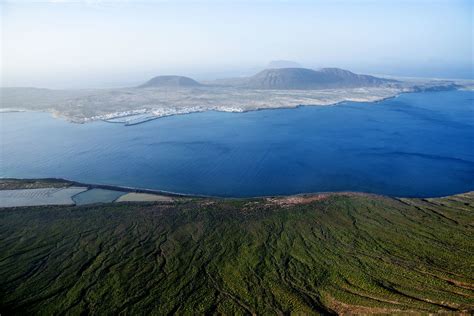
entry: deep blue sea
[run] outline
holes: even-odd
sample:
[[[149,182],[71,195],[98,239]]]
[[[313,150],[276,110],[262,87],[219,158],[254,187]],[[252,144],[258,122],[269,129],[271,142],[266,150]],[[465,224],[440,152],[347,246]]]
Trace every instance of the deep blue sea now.
[[[140,125],[128,126],[103,122],[76,124],[53,118],[49,113],[0,113],[1,133],[0,177],[34,178],[45,177],[60,177],[88,183],[106,184],[155,189],[183,193],[233,197],[275,195],[328,191],[362,191],[397,196],[440,196],[474,190],[474,92],[462,91],[405,94],[379,103],[360,103],[348,102],[333,106],[307,106],[294,109],[268,110],[240,113],[207,112],[161,118]]]

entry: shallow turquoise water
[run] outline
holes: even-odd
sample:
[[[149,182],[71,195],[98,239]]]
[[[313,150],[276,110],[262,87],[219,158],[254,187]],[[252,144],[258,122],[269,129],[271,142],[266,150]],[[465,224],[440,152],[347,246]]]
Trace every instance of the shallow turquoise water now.
[[[240,113],[207,112],[168,117],[133,126],[98,122],[86,124],[72,124],[43,113],[0,113],[1,131],[1,177],[61,177],[83,182],[140,187],[185,193],[224,196],[250,196],[275,195],[325,191],[361,191],[400,196],[437,196],[474,190],[474,92],[461,91],[405,94],[379,103],[359,103],[349,102],[330,107],[307,106],[294,109],[269,110]]]

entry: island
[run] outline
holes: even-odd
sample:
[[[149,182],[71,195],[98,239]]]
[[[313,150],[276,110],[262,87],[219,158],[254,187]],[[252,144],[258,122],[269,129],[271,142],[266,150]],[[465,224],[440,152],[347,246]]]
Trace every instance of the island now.
[[[157,76],[136,87],[113,89],[58,90],[34,88],[1,88],[1,111],[21,110],[49,112],[56,116],[78,124],[99,120],[132,125],[165,116],[207,111],[241,112],[264,109],[289,108],[305,105],[325,106],[337,104],[344,101],[371,102],[379,101],[409,92],[448,90],[473,87],[472,81],[430,80],[408,79],[400,80],[358,74],[338,68],[325,68],[317,70],[302,68],[273,68],[264,70],[250,77],[223,79],[202,83],[187,77],[174,75]]]

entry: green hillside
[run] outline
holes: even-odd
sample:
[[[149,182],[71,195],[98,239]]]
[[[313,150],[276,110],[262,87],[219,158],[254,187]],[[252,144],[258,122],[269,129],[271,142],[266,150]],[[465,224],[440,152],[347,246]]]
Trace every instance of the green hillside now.
[[[436,312],[441,311],[474,311],[474,192],[441,199],[394,199],[364,194],[339,194],[273,199],[231,200],[207,199],[178,199],[174,202],[94,205],[79,207],[33,207],[0,210],[0,311],[1,315],[38,313],[43,315],[64,314],[183,314],[220,313],[224,314],[327,313],[378,313],[402,311]]]

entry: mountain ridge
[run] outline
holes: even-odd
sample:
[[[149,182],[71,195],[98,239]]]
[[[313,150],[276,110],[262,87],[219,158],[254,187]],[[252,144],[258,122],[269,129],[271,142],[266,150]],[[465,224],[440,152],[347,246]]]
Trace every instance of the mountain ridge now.
[[[172,75],[162,76],[156,76],[145,83],[139,86],[139,88],[158,88],[162,87],[173,88],[182,88],[210,86],[214,85],[248,89],[265,90],[309,90],[332,89],[346,88],[369,87],[388,86],[399,81],[389,79],[381,78],[369,75],[357,74],[345,69],[337,68],[322,68],[317,70],[306,68],[297,67],[287,68],[277,68],[265,69],[251,76],[238,78],[220,79],[211,84],[202,84],[191,78],[183,76]]]
[[[242,87],[254,89],[301,90],[340,88],[349,88],[371,86],[369,87],[378,86],[395,82],[395,80],[385,79],[367,75],[356,74],[350,71],[338,68],[324,68],[316,70],[305,68],[276,68],[274,69],[267,69],[262,71],[247,79]]]

